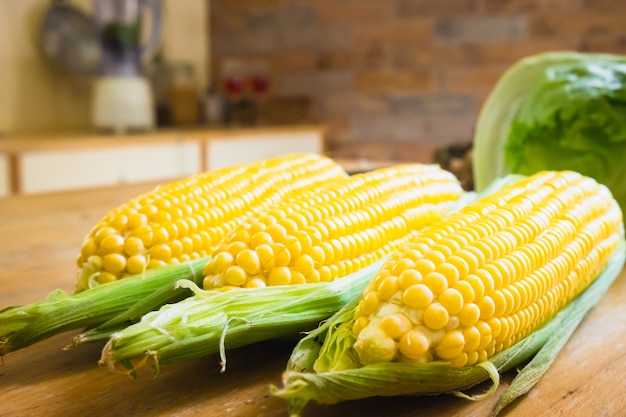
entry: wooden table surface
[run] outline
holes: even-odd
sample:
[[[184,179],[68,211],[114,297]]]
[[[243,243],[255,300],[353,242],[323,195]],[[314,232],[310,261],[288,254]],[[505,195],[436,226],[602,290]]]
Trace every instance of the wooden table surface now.
[[[68,351],[61,350],[78,331],[62,334],[4,357],[0,369],[0,416],[14,417],[27,416],[69,417],[74,416],[199,416],[288,417],[284,402],[269,395],[268,384],[278,384],[292,346],[288,343],[268,342],[229,351],[227,371],[220,375],[217,355],[163,367],[156,380],[145,375],[136,380],[99,368],[97,364],[103,344],[93,343]],[[96,221],[111,208],[142,192],[148,191],[152,185],[142,184],[115,188],[25,197],[12,197],[0,200],[0,307],[38,301],[57,288],[70,292],[74,289],[75,259],[82,238]],[[500,415],[505,416],[626,416],[626,273],[622,273],[602,300],[590,312],[543,379],[528,395]],[[335,417],[358,416],[363,417],[464,416],[487,416],[496,398],[473,402],[447,395],[430,397],[376,398],[342,403],[333,406],[312,404],[305,410],[303,417],[322,416]],[[512,378],[513,371],[503,376],[500,393]]]

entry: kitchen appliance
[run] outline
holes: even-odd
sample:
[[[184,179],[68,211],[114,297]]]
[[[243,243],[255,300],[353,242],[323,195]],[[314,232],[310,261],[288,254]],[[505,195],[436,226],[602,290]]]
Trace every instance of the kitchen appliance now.
[[[155,125],[154,106],[151,87],[143,72],[143,62],[154,54],[159,45],[161,34],[161,17],[160,6],[156,0],[93,0],[94,14],[98,32],[101,55],[100,72],[95,81],[92,108],[92,122],[95,127],[122,133],[128,130],[152,129]],[[143,9],[149,9],[151,17],[151,32],[145,45],[141,45]]]
[[[93,81],[92,102],[92,123],[94,127],[121,133],[129,130],[154,128],[155,120],[152,88],[143,73],[143,65],[155,55],[161,41],[161,13],[160,0],[92,0],[93,16],[66,0],[52,0],[43,16],[40,33],[41,50],[48,60],[58,69],[73,76]],[[146,45],[141,45],[143,17],[146,11],[151,14],[150,31]]]

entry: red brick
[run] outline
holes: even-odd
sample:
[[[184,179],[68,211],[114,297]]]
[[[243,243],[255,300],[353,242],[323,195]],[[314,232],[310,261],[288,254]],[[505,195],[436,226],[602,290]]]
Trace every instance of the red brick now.
[[[473,12],[479,7],[480,1],[476,0],[399,0],[397,6],[398,18],[421,16],[452,15],[465,14]]]
[[[478,111],[460,116],[453,116],[437,114],[430,116],[427,120],[426,133],[430,141],[436,142],[438,146],[450,145],[455,143],[471,141],[473,137],[474,125],[478,115]]]
[[[317,14],[319,22],[326,25],[347,24],[356,24],[374,23],[378,24],[384,21],[388,21],[392,18],[393,12],[392,2],[376,0],[363,0],[348,3],[335,1],[329,2],[311,2],[317,5]]]
[[[532,13],[541,11],[558,12],[577,10],[581,9],[583,0],[482,0],[481,12],[486,13]]]
[[[349,28],[340,26],[334,27],[316,27],[290,30],[280,32],[281,43],[280,47],[286,50],[305,51],[313,52],[320,51],[349,50],[353,46],[351,32]]]
[[[387,95],[381,94],[360,94],[351,91],[347,92],[339,92],[320,98],[324,114],[329,115],[348,114],[357,112],[376,113],[388,113],[390,110],[390,103]]]
[[[259,10],[251,9],[246,13],[248,22],[249,29],[254,30],[283,30],[309,28],[317,24],[316,10],[312,6],[300,5],[293,3],[283,6],[270,9],[263,9]]]
[[[272,31],[256,32],[242,31],[235,33],[229,33],[218,41],[213,42],[213,46],[214,50],[212,52],[218,55],[225,55],[229,56],[251,54],[251,55],[262,54],[268,54],[281,49],[282,42],[280,33]]]
[[[251,9],[268,8],[274,8],[284,4],[284,0],[214,0],[211,2],[212,10],[228,12],[239,11],[247,11]]]
[[[430,93],[404,93],[391,95],[388,100],[390,113],[397,114],[418,114],[429,118],[436,116],[455,118],[468,116],[473,116],[476,108],[474,99],[472,95],[463,93],[460,94],[440,92],[434,92]]]
[[[589,35],[612,34],[622,34],[624,30],[624,23],[626,20],[626,12],[610,13],[595,11],[588,11],[584,12],[577,12],[557,14],[548,13],[542,14],[534,14],[529,19],[529,35],[534,36],[556,36],[578,38]]]
[[[349,120],[351,132],[354,138],[366,140],[386,140],[390,142],[404,142],[402,141],[416,142],[428,140],[427,133],[427,118],[419,114],[414,114],[396,115],[381,113],[366,113],[362,113],[351,115]]]
[[[267,56],[268,61],[275,72],[281,71],[310,70],[317,68],[317,63],[318,59],[316,55],[306,51],[289,51],[283,52],[279,50]]]
[[[348,69],[354,67],[354,55],[352,52],[345,50],[340,50],[338,51],[322,51],[316,55],[316,68],[321,70],[338,69]]]
[[[626,35],[596,35],[598,36],[591,35],[582,40],[580,44],[580,51],[585,52],[597,52],[619,54],[626,55]]]
[[[244,13],[236,11],[229,13],[212,12],[211,19],[212,33],[236,33],[236,32],[249,29],[247,19]]]
[[[425,68],[442,67],[472,64],[476,61],[474,51],[474,46],[467,44],[437,44],[424,47],[419,46],[413,47],[395,47],[391,53],[393,54],[392,61],[394,67],[403,70]]]
[[[578,46],[578,41],[569,38],[563,39],[556,39],[551,38],[547,39],[530,39],[525,41],[509,42],[483,43],[473,47],[476,64],[480,65],[501,64],[505,64],[509,65],[524,57],[548,51],[571,50],[575,50]]]
[[[381,23],[361,25],[354,28],[354,38],[356,46],[374,43],[381,44],[424,45],[432,42],[432,36],[433,24],[432,19],[424,18],[416,18],[412,19],[407,19],[386,23]]]
[[[591,10],[591,9],[606,10],[622,10],[626,7],[626,3],[622,0],[583,0],[583,8]]]
[[[301,51],[287,51],[270,55],[266,58],[275,72],[301,70],[323,70],[352,68],[354,65],[354,54],[349,51],[323,51],[319,52]]]
[[[458,92],[471,93],[482,98],[493,88],[500,77],[508,68],[508,65],[491,65],[487,66],[456,68],[450,68],[441,72],[441,88],[450,92]]]
[[[436,41],[470,42],[518,41],[527,37],[527,24],[525,16],[493,15],[463,15],[465,16],[448,17],[436,19],[435,28],[434,27]]]
[[[352,88],[353,78],[350,72],[343,70],[334,70],[330,71],[300,71],[288,72],[277,75],[277,79],[276,94],[297,95],[303,94],[315,97],[322,95],[333,94],[343,91],[350,91]]]
[[[382,92],[405,91],[419,91],[430,90],[434,85],[434,81],[433,74],[429,71],[365,71],[361,72],[357,72],[355,76],[355,87],[357,91],[364,92]]]
[[[368,71],[377,70],[388,70],[392,69],[394,65],[393,60],[393,56],[395,49],[405,49],[405,47],[398,47],[382,43],[368,43],[356,46],[353,51],[354,57],[353,68],[356,70],[364,70]]]

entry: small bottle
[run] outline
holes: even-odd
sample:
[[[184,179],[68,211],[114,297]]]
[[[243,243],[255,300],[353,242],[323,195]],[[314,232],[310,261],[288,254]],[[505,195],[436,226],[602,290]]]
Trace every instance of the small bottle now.
[[[169,94],[171,118],[173,125],[178,126],[190,126],[197,125],[200,120],[200,98],[198,86],[194,69],[191,64],[177,64],[173,69],[172,74],[171,86]]]

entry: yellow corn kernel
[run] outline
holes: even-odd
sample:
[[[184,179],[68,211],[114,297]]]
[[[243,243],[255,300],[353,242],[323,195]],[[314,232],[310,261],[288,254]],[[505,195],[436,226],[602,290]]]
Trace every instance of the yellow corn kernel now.
[[[129,256],[126,261],[126,268],[129,274],[138,274],[142,273],[147,269],[148,263],[145,256],[141,254],[136,254],[138,255]]]
[[[443,328],[447,325],[449,317],[450,317],[448,312],[445,307],[438,303],[431,303],[424,308],[423,313],[423,321],[425,325],[429,328],[434,330],[438,330]]]
[[[265,230],[261,230],[251,235],[248,242],[248,246],[253,249],[259,246],[264,244],[269,245],[273,244],[273,239],[269,233],[265,232]],[[263,224],[262,222],[258,224]]]
[[[239,252],[236,257],[236,264],[243,269],[247,275],[256,275],[262,273],[262,268],[261,263],[259,257],[255,251],[251,249],[246,249]]]
[[[206,289],[215,288],[212,283],[219,285],[224,281],[211,279],[210,275],[222,275],[225,269],[218,266],[220,252],[229,251],[250,277],[265,279],[268,286],[303,283],[324,282],[328,282],[355,272],[381,259],[400,246],[419,230],[444,216],[462,195],[462,189],[455,176],[434,165],[406,164],[343,178],[317,191],[304,190],[267,209],[256,212],[224,238],[223,243],[212,252],[213,258],[204,270]],[[447,282],[435,269],[449,250],[445,248],[431,252],[429,259],[421,259],[420,272],[424,275],[431,273],[428,279],[432,281],[435,294],[445,290]],[[400,285],[395,280],[381,283],[379,297],[384,300],[395,297]],[[239,237],[241,230],[257,230],[246,243]],[[245,254],[246,263],[239,263],[239,257]],[[259,262],[252,261],[254,251]]]
[[[97,244],[93,238],[86,238],[83,243],[81,247],[81,252],[79,258],[79,262],[86,260],[90,257],[97,254],[98,248]]]
[[[390,337],[397,340],[412,328],[412,324],[409,318],[405,314],[401,313],[396,313],[387,316],[382,319],[380,324],[380,328]]]
[[[368,358],[368,363],[383,362],[387,362],[395,359],[398,348],[398,343],[392,338],[387,335],[383,330],[376,326],[368,326],[362,330],[362,333],[367,333],[369,337],[361,339],[356,343],[368,343],[368,346],[362,346],[363,350],[367,352],[370,356]]]
[[[76,290],[81,291],[88,288],[91,275],[102,270],[89,262],[90,257],[96,255],[104,257],[114,253],[124,257],[124,265],[130,257],[142,256],[149,260],[142,270],[156,268],[167,264],[184,262],[206,255],[216,247],[224,237],[252,212],[275,205],[281,200],[302,189],[321,187],[347,175],[339,165],[328,158],[312,154],[287,155],[251,163],[217,169],[165,185],[133,199],[105,215],[86,237],[77,262],[80,268]],[[131,269],[121,268],[121,258],[115,257],[117,263],[111,262],[105,279],[97,280],[101,283],[115,280],[139,270],[138,258],[133,259]],[[236,237],[242,245],[248,245],[251,233],[239,231]],[[277,236],[281,236],[284,225],[274,225],[269,231]],[[232,249],[235,253],[240,246],[236,244]],[[255,272],[250,263],[245,266]]]
[[[119,273],[125,270],[126,266],[126,259],[123,255],[116,253],[112,253],[104,256],[102,260],[103,269],[110,273],[115,274]]]
[[[288,267],[284,266],[278,266],[270,271],[267,281],[267,285],[273,286],[282,285],[289,285],[291,282],[291,271]]]
[[[418,360],[424,357],[427,353],[429,351],[431,342],[430,331],[420,326],[419,326],[414,329],[410,330],[401,336],[399,347],[400,354],[404,357],[413,360]],[[363,335],[359,334],[359,338],[357,342],[364,339]],[[358,345],[355,344],[355,348],[358,350]]]
[[[409,306],[417,309],[424,308],[430,304],[434,300],[434,295],[431,289],[427,286],[423,284],[416,284],[411,286],[404,291],[402,295],[402,299],[403,303]]]
[[[421,274],[413,269],[408,268],[398,273],[398,282],[399,288],[403,291],[416,284],[420,284],[423,279]]]
[[[138,237],[134,236],[130,236],[126,238],[123,244],[124,248],[124,252],[129,256],[134,256],[145,252],[145,247],[143,241]]]
[[[446,309],[449,315],[453,316],[459,313],[463,307],[464,303],[464,299],[462,294],[456,289],[452,288],[448,288],[439,294],[438,299],[439,303]]]
[[[367,316],[373,313],[378,310],[380,303],[380,299],[379,299],[377,291],[367,291],[363,296],[359,304],[359,308],[363,316]]]
[[[435,349],[437,356],[445,360],[449,360],[454,358],[463,352],[466,341],[462,331],[456,330],[452,330],[446,333],[440,341]]]
[[[106,271],[102,271],[102,272],[97,273],[97,277],[96,279],[99,284],[103,284],[111,282],[116,280],[115,274]]]
[[[233,286],[242,286],[246,282],[247,276],[246,272],[240,266],[234,265],[227,268],[223,275],[226,285]]]
[[[363,364],[382,361],[383,357],[401,361],[422,362],[430,360],[444,360],[454,367],[473,365],[518,342],[547,321],[589,285],[604,267],[623,234],[622,213],[606,187],[576,173],[565,172],[545,172],[526,178],[448,216],[446,221],[434,224],[412,239],[390,257],[369,284],[355,311],[353,333],[356,338],[354,348]],[[381,341],[387,349],[393,348],[385,339],[391,336],[398,341],[396,350],[383,354],[367,351],[378,343],[371,337],[380,337],[380,329],[386,334]],[[388,305],[398,308],[410,319],[411,327],[394,326],[397,314],[387,315]],[[389,292],[381,282],[397,282],[402,295],[387,302]]]

